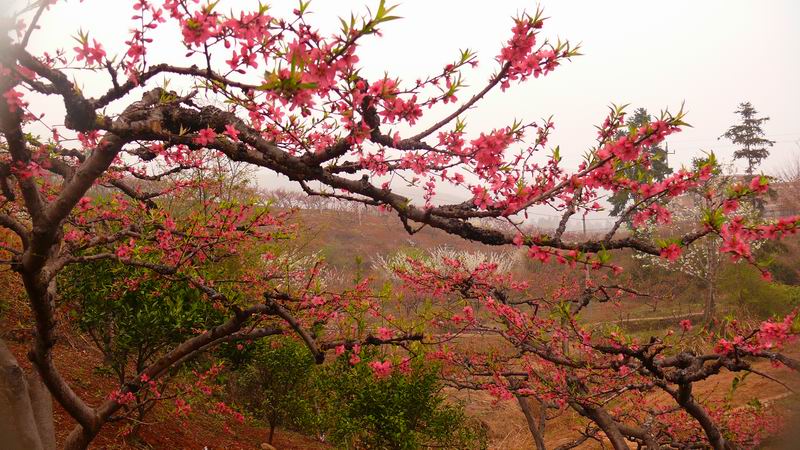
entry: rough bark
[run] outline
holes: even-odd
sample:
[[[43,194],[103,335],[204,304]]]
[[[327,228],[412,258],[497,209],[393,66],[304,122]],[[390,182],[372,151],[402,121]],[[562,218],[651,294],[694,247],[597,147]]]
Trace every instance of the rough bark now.
[[[580,414],[596,423],[604,433],[615,450],[631,450],[625,438],[619,428],[619,424],[602,408],[587,404],[581,404],[571,400],[570,406]]]
[[[692,385],[688,383],[679,385],[678,391],[667,390],[683,408],[683,409],[697,421],[703,429],[710,444],[716,450],[735,450],[738,448],[735,443],[726,440],[712,418],[702,405],[698,404],[695,400],[692,394]]]
[[[1,339],[0,342],[0,436],[2,436],[2,448],[6,450],[55,450],[55,438],[52,417],[52,400],[44,385],[35,375],[26,374],[19,365],[16,359]]]
[[[544,438],[544,405],[540,407],[538,420],[533,411],[529,397],[519,396],[515,396],[518,402],[522,411],[525,416],[527,424],[535,443],[537,450],[546,450]]]

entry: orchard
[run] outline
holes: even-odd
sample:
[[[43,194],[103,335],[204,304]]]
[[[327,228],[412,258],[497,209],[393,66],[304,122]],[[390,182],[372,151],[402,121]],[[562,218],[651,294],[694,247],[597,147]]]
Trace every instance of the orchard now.
[[[301,343],[316,365],[366,367],[378,383],[413,371],[420,360],[434,365],[438,380],[454,390],[486,391],[498,401],[518,402],[537,449],[545,449],[547,417],[570,412],[586,424],[575,445],[604,442],[614,448],[758,448],[763,439],[782,430],[774,410],[761,406],[732,407],[729,401],[698,395],[693,387],[726,373],[752,374],[759,360],[800,371],[800,362],[788,352],[800,331],[797,309],[763,320],[684,320],[677,329],[644,337],[613,329],[589,328],[580,315],[590,305],[638,295],[639,289],[628,285],[619,259],[633,251],[669,265],[714,238],[714,251],[769,278],[770,272],[755,255],[762,245],[797,233],[800,217],[763,218],[744,208],[769,192],[771,179],[751,172],[719,189],[719,166],[714,154],[700,154],[696,162],[657,179],[648,176],[654,148],[689,124],[682,107],[629,127],[624,107],[613,106],[598,121],[596,141],[577,165],[566,164],[550,136],[558,123],[524,119],[529,107],[508,101],[521,119],[488,130],[466,120],[489,97],[502,98],[509,88],[558,75],[560,67],[581,56],[580,47],[555,37],[542,10],[534,9],[512,17],[494,55],[454,49],[452,59],[410,81],[391,75],[367,79],[358,53],[364,41],[380,38],[384,26],[399,19],[396,7],[381,0],[364,12],[342,11],[339,31],[325,35],[315,24],[314,5],[304,1],[284,17],[262,2],[128,0],[124,15],[105,18],[126,32],[113,41],[98,41],[90,28],[74,31],[74,41],[46,51],[31,51],[31,41],[46,31],[37,25],[61,0],[25,4],[0,27],[0,261],[23,291],[30,318],[26,355],[14,354],[0,341],[3,369],[0,386],[11,386],[0,414],[0,430],[15,436],[21,448],[87,449],[102,430],[128,420],[138,425],[156,404],[170,403],[191,422],[191,399],[213,394],[210,380],[226,368],[202,365],[203,356],[226,348],[229,354],[279,338]],[[496,262],[446,254],[410,254],[383,264],[391,292],[364,279],[330,279],[323,258],[289,250],[301,236],[293,208],[275,208],[252,181],[258,172],[288,180],[303,195],[353,204],[391,216],[410,235],[432,228],[491,250],[508,247],[525,255],[527,272],[515,272]],[[105,356],[114,386],[99,400],[85,397],[62,372],[56,357],[70,316]],[[614,194],[630,198],[607,233],[590,236],[567,232],[569,219],[608,209],[604,199]],[[546,231],[525,226],[529,213],[544,206],[558,210],[558,225]],[[75,421],[63,442],[55,442],[50,398]],[[704,200],[674,228],[671,202],[692,193]],[[567,275],[557,290],[537,292],[544,269],[556,265]],[[402,315],[386,305],[423,297],[427,306]],[[460,338],[478,335],[497,343],[496,349],[457,345]],[[152,56],[167,38],[178,51],[165,61]],[[237,409],[222,401],[214,408],[236,420]],[[472,77],[477,65],[495,70],[488,80]],[[441,191],[461,193],[459,202],[441,201]]]

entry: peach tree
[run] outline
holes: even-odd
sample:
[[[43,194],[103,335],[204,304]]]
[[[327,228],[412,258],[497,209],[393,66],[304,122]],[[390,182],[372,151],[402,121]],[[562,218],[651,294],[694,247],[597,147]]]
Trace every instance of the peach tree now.
[[[395,344],[424,338],[405,329],[373,331],[350,324],[355,312],[380,314],[380,303],[363,282],[342,293],[317,288],[318,265],[298,268],[289,281],[275,282],[276,267],[267,251],[232,283],[200,269],[206,262],[236,259],[240,252],[287,233],[286,222],[254,201],[230,201],[204,197],[204,178],[189,175],[228,162],[243,163],[287,178],[308,195],[360,203],[394,213],[410,234],[429,226],[484,245],[525,245],[531,258],[598,270],[616,270],[609,260],[611,252],[626,248],[671,259],[708,233],[722,236],[722,250],[742,259],[751,259],[750,243],[796,231],[797,217],[764,224],[747,223],[715,202],[692,229],[668,240],[641,239],[624,232],[623,221],[670,220],[665,204],[710,177],[714,164],[678,170],[658,182],[628,175],[653,164],[647,151],[684,126],[684,113],[666,114],[638,126],[625,127],[625,109],[613,107],[598,128],[597,142],[577,167],[566,167],[557,148],[548,148],[553,123],[520,120],[492,130],[467,127],[465,116],[486,97],[550,73],[579,52],[567,42],[544,39],[542,13],[521,14],[511,21],[509,35],[488,63],[497,70],[469,97],[465,81],[479,57],[468,49],[413,82],[386,76],[364,79],[358,51],[363,39],[380,35],[382,25],[398,18],[382,0],[368,13],[343,17],[338,33],[321,33],[312,21],[306,1],[285,17],[275,16],[267,5],[256,3],[226,11],[229,2],[132,0],[129,17],[111,18],[130,32],[117,42],[98,42],[90,31],[76,31],[76,45],[34,52],[29,44],[40,31],[37,24],[57,0],[32,1],[3,21],[0,45],[0,225],[11,233],[0,245],[3,263],[20,276],[32,312],[34,333],[28,356],[38,377],[76,424],[63,447],[86,448],[107,422],[114,419],[132,393],[194,355],[222,342],[290,332],[306,344],[316,361],[323,361],[327,350],[354,349],[367,344]],[[68,267],[103,260],[113,261],[191,284],[228,318],[172,347],[95,406],[76,391],[54,361],[58,307],[63,303],[54,280]],[[617,341],[613,336],[587,338],[576,325],[558,331],[496,298],[493,307],[513,343],[553,364],[551,389],[567,389],[573,396],[554,395],[592,420],[616,448],[627,448],[626,439],[651,440],[683,433],[678,425],[661,429],[656,437],[627,428],[625,413],[605,408],[605,403],[574,397],[575,392],[593,392],[587,377],[598,371],[626,368],[644,383],[663,390],[704,430],[706,443],[719,450],[737,445],[722,433],[714,415],[692,397],[691,382],[713,372],[744,367],[743,356],[763,357],[797,368],[797,364],[770,347],[795,335],[791,320],[764,323],[755,331],[720,340],[717,353],[661,356],[664,345],[657,339],[643,345]],[[569,239],[564,233],[570,216],[602,209],[601,197],[627,190],[633,200],[610,232],[597,238]],[[515,229],[530,210],[545,204],[564,214],[554,231],[532,233],[479,224],[494,219]],[[49,442],[24,389],[15,403],[24,411],[19,427],[35,448]],[[528,333],[555,333],[568,347],[580,346],[580,355],[565,357],[529,340]],[[757,177],[719,203],[766,191],[766,179]],[[168,40],[180,49],[166,61],[156,61],[152,50]],[[446,204],[436,196],[444,188],[464,193],[463,202]],[[187,195],[195,199],[196,208],[167,208],[173,198]],[[44,97],[58,98],[61,113],[46,111]],[[459,283],[446,283],[432,293],[447,296]],[[405,182],[419,188],[414,195],[400,193]],[[386,360],[374,366],[380,374],[392,369]],[[541,386],[528,380],[524,393],[535,392]],[[91,76],[92,96],[79,88]],[[559,328],[572,324],[567,310]],[[170,90],[165,77],[184,87]],[[441,116],[424,116],[431,107]],[[626,379],[610,386],[622,390]]]

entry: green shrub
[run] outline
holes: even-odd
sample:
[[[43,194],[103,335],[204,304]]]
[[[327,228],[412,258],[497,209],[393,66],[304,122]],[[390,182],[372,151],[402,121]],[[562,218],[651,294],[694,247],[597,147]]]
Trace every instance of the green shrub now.
[[[769,282],[763,280],[757,270],[745,264],[737,264],[733,265],[726,265],[720,278],[719,292],[723,295],[723,300],[731,305],[744,310],[762,319],[777,315],[785,315],[792,309],[800,305],[800,287],[783,284],[777,281]]]
[[[785,241],[765,241],[755,253],[756,258],[762,263],[766,265],[774,280],[784,284],[796,286],[800,284],[800,274],[797,269],[795,255],[797,242],[796,238]]]
[[[221,323],[225,317],[209,303],[199,291],[186,282],[166,280],[144,270],[110,261],[98,261],[86,264],[71,266],[62,273],[58,281],[58,287],[62,298],[69,304],[74,322],[81,331],[87,334],[104,356],[105,368],[97,368],[97,372],[113,372],[120,385],[133,381],[143,370],[176,345],[195,335],[197,330]],[[137,409],[137,420],[141,420],[155,403],[151,401],[154,394],[150,389],[141,389],[135,392],[136,402],[129,406]],[[159,390],[163,395],[170,378],[159,379]]]
[[[437,368],[421,359],[416,360],[405,373],[395,370],[386,378],[376,378],[369,364],[375,353],[362,350],[360,362],[351,367],[348,354],[321,366],[315,365],[312,355],[302,343],[286,337],[274,337],[243,346],[224,345],[219,354],[230,360],[229,386],[234,400],[251,414],[267,422],[272,430],[277,425],[311,434],[342,449],[389,449],[406,450],[430,448],[463,449],[486,448],[486,433],[467,417],[461,404],[448,401]]]
[[[252,345],[247,346],[248,361],[244,364],[238,364],[232,374],[232,389],[234,400],[252,414],[269,424],[268,442],[272,443],[276,426],[295,425],[302,424],[311,413],[308,392],[312,372],[315,367],[315,360],[304,344],[291,339],[278,337],[267,339],[263,339]]]
[[[426,448],[475,449],[487,447],[485,433],[471,420],[467,417],[461,404],[448,402],[436,368],[420,359],[411,364],[410,371],[404,374],[396,370],[387,378],[377,379],[368,365],[368,358],[352,367],[343,356],[317,372],[315,378],[317,394],[316,404],[318,413],[315,425],[334,444],[341,448],[352,449],[360,448],[401,450]]]
[[[61,296],[72,303],[74,319],[81,330],[89,334],[115,371],[122,372],[127,364],[133,362],[135,370],[140,371],[161,354],[159,350],[168,350],[171,345],[181,342],[196,334],[195,330],[219,323],[223,320],[223,315],[205,300],[202,293],[185,282],[165,280],[142,269],[105,261],[70,267],[59,281]]]

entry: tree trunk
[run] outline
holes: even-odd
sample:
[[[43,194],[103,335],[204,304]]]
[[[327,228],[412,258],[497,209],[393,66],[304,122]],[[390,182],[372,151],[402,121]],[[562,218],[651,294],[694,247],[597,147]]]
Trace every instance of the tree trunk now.
[[[601,407],[597,407],[587,404],[580,404],[573,400],[569,401],[571,407],[581,415],[593,421],[605,434],[612,446],[616,450],[630,450],[626,440],[622,434],[615,420]]]
[[[88,448],[89,444],[94,438],[96,434],[86,430],[81,425],[77,425],[70,433],[64,443],[63,450],[84,450]]]
[[[516,397],[521,409],[525,416],[527,424],[535,443],[537,450],[546,450],[544,439],[545,410],[545,406],[539,402],[539,421],[535,416],[531,407],[530,400],[528,397],[518,395]]]
[[[55,450],[55,437],[53,421],[52,400],[47,390],[36,374],[26,374],[19,365],[16,359],[1,339],[0,342],[0,436],[2,436],[2,448],[6,450]]]
[[[716,318],[716,287],[719,265],[720,265],[719,244],[718,240],[712,240],[709,245],[706,256],[707,260],[706,274],[707,291],[703,317],[704,323],[710,330]]]
[[[736,450],[739,448],[737,444],[726,440],[724,436],[713,419],[703,406],[696,402],[692,394],[692,385],[689,383],[679,385],[678,391],[668,391],[689,415],[696,419],[699,424],[703,429],[709,442],[714,450]]]
[[[270,422],[270,427],[269,431],[268,442],[270,445],[273,443],[274,433],[276,426],[276,424],[272,422]]]
[[[715,282],[710,279],[707,282],[707,288],[705,306],[704,304],[703,319],[704,323],[708,326],[712,325],[716,315],[716,299]]]

